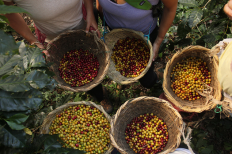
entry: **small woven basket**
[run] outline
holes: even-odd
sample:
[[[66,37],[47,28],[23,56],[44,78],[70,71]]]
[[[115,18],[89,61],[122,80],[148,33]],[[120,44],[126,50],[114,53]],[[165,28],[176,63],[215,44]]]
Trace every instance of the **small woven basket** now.
[[[49,57],[46,57],[46,61],[54,64],[49,68],[55,73],[55,75],[54,79],[58,82],[58,86],[66,90],[72,91],[75,92],[81,92],[88,91],[95,87],[96,86],[101,83],[105,76],[109,67],[109,51],[107,47],[95,34],[89,33],[85,33],[85,31],[81,30],[72,30],[64,32],[55,38],[48,44],[47,49],[50,55]],[[97,58],[100,65],[99,66],[98,74],[96,78],[91,82],[80,87],[73,87],[65,82],[60,76],[59,74],[60,74],[58,69],[60,64],[60,61],[63,57],[65,53],[71,50],[79,50],[77,49],[89,50],[89,52],[94,54]]]
[[[110,136],[111,142],[114,147],[118,149],[121,154],[135,154],[135,152],[130,148],[125,139],[125,132],[127,124],[129,124],[133,118],[137,117],[142,114],[151,113],[152,113],[162,119],[163,119],[167,126],[169,135],[169,139],[166,146],[162,152],[159,153],[162,154],[166,154],[175,150],[179,145],[181,141],[181,134],[183,122],[182,118],[178,111],[173,108],[171,104],[164,100],[157,98],[153,97],[149,97],[143,96],[145,97],[134,98],[136,99],[131,99],[124,103],[118,110],[115,116],[115,117],[112,118],[111,123]]]
[[[205,111],[205,110],[209,110],[216,107],[216,104],[210,101],[207,104],[207,98],[203,97],[199,99],[193,101],[183,100],[176,95],[173,91],[171,87],[171,76],[170,76],[174,66],[179,62],[185,58],[192,57],[196,57],[201,58],[205,63],[206,61],[208,69],[211,73],[211,82],[210,86],[214,88],[213,95],[214,99],[219,100],[221,99],[221,89],[220,84],[217,78],[218,66],[218,60],[217,56],[211,56],[211,50],[201,46],[189,46],[178,52],[173,55],[172,59],[169,60],[164,71],[164,74],[163,89],[167,98],[176,106],[182,110],[186,111],[187,112],[195,112],[199,113]]]
[[[81,102],[74,102],[66,103],[66,104],[59,107],[54,110],[48,114],[46,118],[45,118],[40,130],[40,134],[48,134],[49,132],[49,128],[52,123],[52,122],[56,117],[56,115],[60,114],[65,109],[71,106],[80,105],[84,105],[93,106],[95,107],[103,113],[108,121],[109,121],[110,123],[111,119],[110,115],[107,114],[101,105],[96,105],[95,103],[91,102],[83,101],[79,101]],[[111,143],[109,146],[109,149],[103,154],[110,154],[114,148],[113,147]]]
[[[133,78],[128,78],[121,75],[119,71],[116,71],[115,65],[110,56],[110,65],[109,68],[107,75],[114,81],[121,84],[129,84],[135,82],[136,82],[146,74],[150,67],[152,63],[152,58],[154,54],[153,54],[151,42],[146,40],[142,32],[135,31],[130,29],[115,29],[108,33],[106,34],[105,38],[106,44],[109,49],[110,53],[110,55],[111,56],[113,52],[112,50],[119,39],[123,39],[127,37],[132,38],[136,38],[141,40],[145,42],[150,50],[150,58],[148,63],[146,67],[142,73],[138,76]]]

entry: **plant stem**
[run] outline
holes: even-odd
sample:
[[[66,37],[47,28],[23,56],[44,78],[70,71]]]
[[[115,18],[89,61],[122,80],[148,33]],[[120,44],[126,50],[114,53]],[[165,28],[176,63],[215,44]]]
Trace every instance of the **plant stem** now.
[[[211,0],[209,0],[205,5],[202,10],[207,6],[210,1],[211,3]]]

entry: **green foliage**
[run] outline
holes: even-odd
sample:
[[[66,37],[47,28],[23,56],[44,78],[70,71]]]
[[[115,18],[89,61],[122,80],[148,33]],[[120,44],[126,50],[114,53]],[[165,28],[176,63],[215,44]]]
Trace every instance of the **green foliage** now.
[[[213,153],[211,154],[217,153],[218,154],[229,153],[232,149],[232,131],[231,129],[232,125],[232,121],[228,119],[220,119],[220,115],[217,115],[214,119],[210,119],[204,120],[198,128],[193,130],[192,135],[191,147],[195,150],[200,154],[206,154]]]
[[[25,45],[23,42],[15,43],[14,38],[0,30],[0,98],[0,111],[0,128],[1,128],[0,132],[1,136],[0,143],[2,145],[5,152],[8,151],[9,153],[9,148],[25,148],[28,142],[31,137],[27,136],[23,129],[26,128],[29,130],[31,130],[25,127],[29,125],[25,123],[30,119],[29,117],[40,109],[42,105],[43,99],[42,91],[45,91],[46,89],[53,90],[57,84],[55,80],[51,78],[53,74],[47,68],[51,64],[46,64],[44,56],[41,49]],[[10,6],[0,5],[0,14],[12,13],[17,12],[26,12],[21,9],[15,6]],[[0,16],[1,20],[4,20],[3,16]]]
[[[169,36],[169,40],[164,42],[164,46],[168,49],[173,49],[173,45],[179,47],[185,47],[191,45],[199,45],[211,48],[218,43],[218,41],[225,39],[223,38],[231,37],[231,33],[229,29],[231,26],[231,22],[223,11],[223,6],[228,2],[225,0],[221,1],[211,0],[179,0],[178,8],[177,9],[173,27],[178,26],[177,34],[172,37]],[[170,28],[168,34],[176,33],[174,29]],[[164,50],[163,48],[159,50]]]

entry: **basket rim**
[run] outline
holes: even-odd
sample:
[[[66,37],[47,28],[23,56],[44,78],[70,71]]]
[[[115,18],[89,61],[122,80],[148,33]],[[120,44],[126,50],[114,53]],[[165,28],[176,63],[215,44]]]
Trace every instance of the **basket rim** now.
[[[164,92],[165,95],[168,99],[170,101],[177,107],[186,112],[195,112],[200,113],[207,110],[211,110],[211,109],[216,107],[216,104],[211,102],[204,106],[191,108],[185,105],[181,105],[181,103],[174,98],[172,96],[170,92],[166,87],[170,85],[167,85],[167,79],[165,79],[169,76],[167,75],[171,65],[174,60],[180,56],[180,54],[182,54],[186,52],[191,49],[192,50],[205,50],[203,51],[208,52],[211,50],[202,46],[196,45],[190,45],[190,46],[183,48],[185,49],[180,50],[173,55],[171,59],[167,62],[164,72],[164,80],[162,85]],[[217,56],[215,55],[209,58],[213,58],[213,63],[217,64]],[[221,93],[218,92],[217,94],[219,99],[221,99]],[[217,89],[215,90],[221,91],[221,88]],[[220,83],[217,80],[218,84]],[[215,66],[217,66],[216,64]],[[216,95],[215,93],[214,95]],[[217,68],[216,69],[217,71]]]
[[[91,101],[80,101],[76,102],[69,102],[58,107],[49,113],[44,120],[41,126],[39,134],[44,134],[43,131],[44,128],[46,123],[50,121],[53,121],[56,116],[55,115],[57,114],[56,111],[61,109],[61,112],[65,109],[71,106],[78,105],[87,105],[84,103],[89,103],[90,105],[88,106],[93,106],[97,108],[100,112],[102,112],[110,124],[111,122],[112,117],[106,112],[105,112],[104,108],[100,105],[98,105]],[[109,149],[103,154],[110,154],[112,152],[114,148],[111,142],[110,143]],[[50,115],[54,114],[51,118],[48,116],[52,116]],[[109,132],[110,134],[110,129]],[[51,119],[52,118],[54,119]]]
[[[114,126],[117,121],[118,118],[123,109],[129,104],[134,102],[139,101],[143,99],[153,100],[155,104],[156,103],[162,103],[168,108],[173,111],[173,113],[178,117],[174,120],[176,121],[177,120],[179,124],[179,131],[177,135],[176,136],[177,144],[164,151],[163,151],[159,154],[164,154],[166,153],[173,152],[179,145],[181,141],[181,132],[183,131],[183,127],[182,127],[184,122],[183,121],[182,117],[178,111],[167,101],[159,98],[147,96],[140,96],[142,97],[133,98],[128,100],[122,105],[120,107],[117,111],[115,115],[113,116],[111,120],[110,137],[111,141],[113,146],[123,154],[127,154],[127,152],[126,152],[121,148],[119,146],[116,142],[114,138]]]
[[[105,52],[106,66],[104,68],[103,72],[98,80],[95,84],[91,84],[87,87],[83,88],[83,86],[77,87],[70,87],[72,86],[68,84],[68,86],[63,85],[57,81],[58,82],[58,86],[63,89],[74,92],[86,92],[92,89],[101,83],[106,75],[108,71],[110,64],[110,54],[108,52],[109,50],[107,46],[102,40],[97,37],[95,33],[87,33],[83,30],[68,30],[64,32],[63,32],[56,37],[50,41],[49,42],[48,44],[54,44],[52,43],[58,40],[64,36],[70,33],[83,33],[94,36],[104,47],[105,48]],[[50,51],[48,50],[52,47],[48,45],[46,49],[46,50]],[[50,57],[46,57],[46,61],[48,58]],[[52,69],[51,66],[48,68]]]
[[[106,45],[109,46],[107,43],[107,36],[112,35],[112,33],[122,32],[125,31],[134,33],[141,37],[142,40],[147,42],[147,45],[150,50],[150,57],[147,65],[143,72],[138,76],[136,77],[132,77],[134,78],[130,77],[130,78],[122,76],[123,75],[119,74],[127,80],[122,81],[116,80],[115,81],[115,77],[110,75],[108,69],[107,75],[114,81],[120,84],[126,85],[132,83],[136,82],[145,75],[151,66],[153,61],[153,58],[154,54],[152,49],[152,45],[149,39],[148,41],[147,39],[141,31],[138,31],[126,28],[116,28],[110,31],[110,32],[106,34],[105,39]],[[110,53],[110,57],[109,59],[113,64],[109,64],[112,65],[114,65],[113,61],[112,62],[111,55],[113,53],[112,49],[109,49]]]

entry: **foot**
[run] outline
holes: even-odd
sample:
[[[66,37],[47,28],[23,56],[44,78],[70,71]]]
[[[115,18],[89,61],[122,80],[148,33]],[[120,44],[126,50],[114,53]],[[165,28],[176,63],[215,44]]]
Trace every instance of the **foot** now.
[[[100,102],[101,105],[108,114],[112,112],[113,110],[113,106],[110,100],[109,99],[107,90],[104,86],[103,89],[103,95],[104,99]]]

